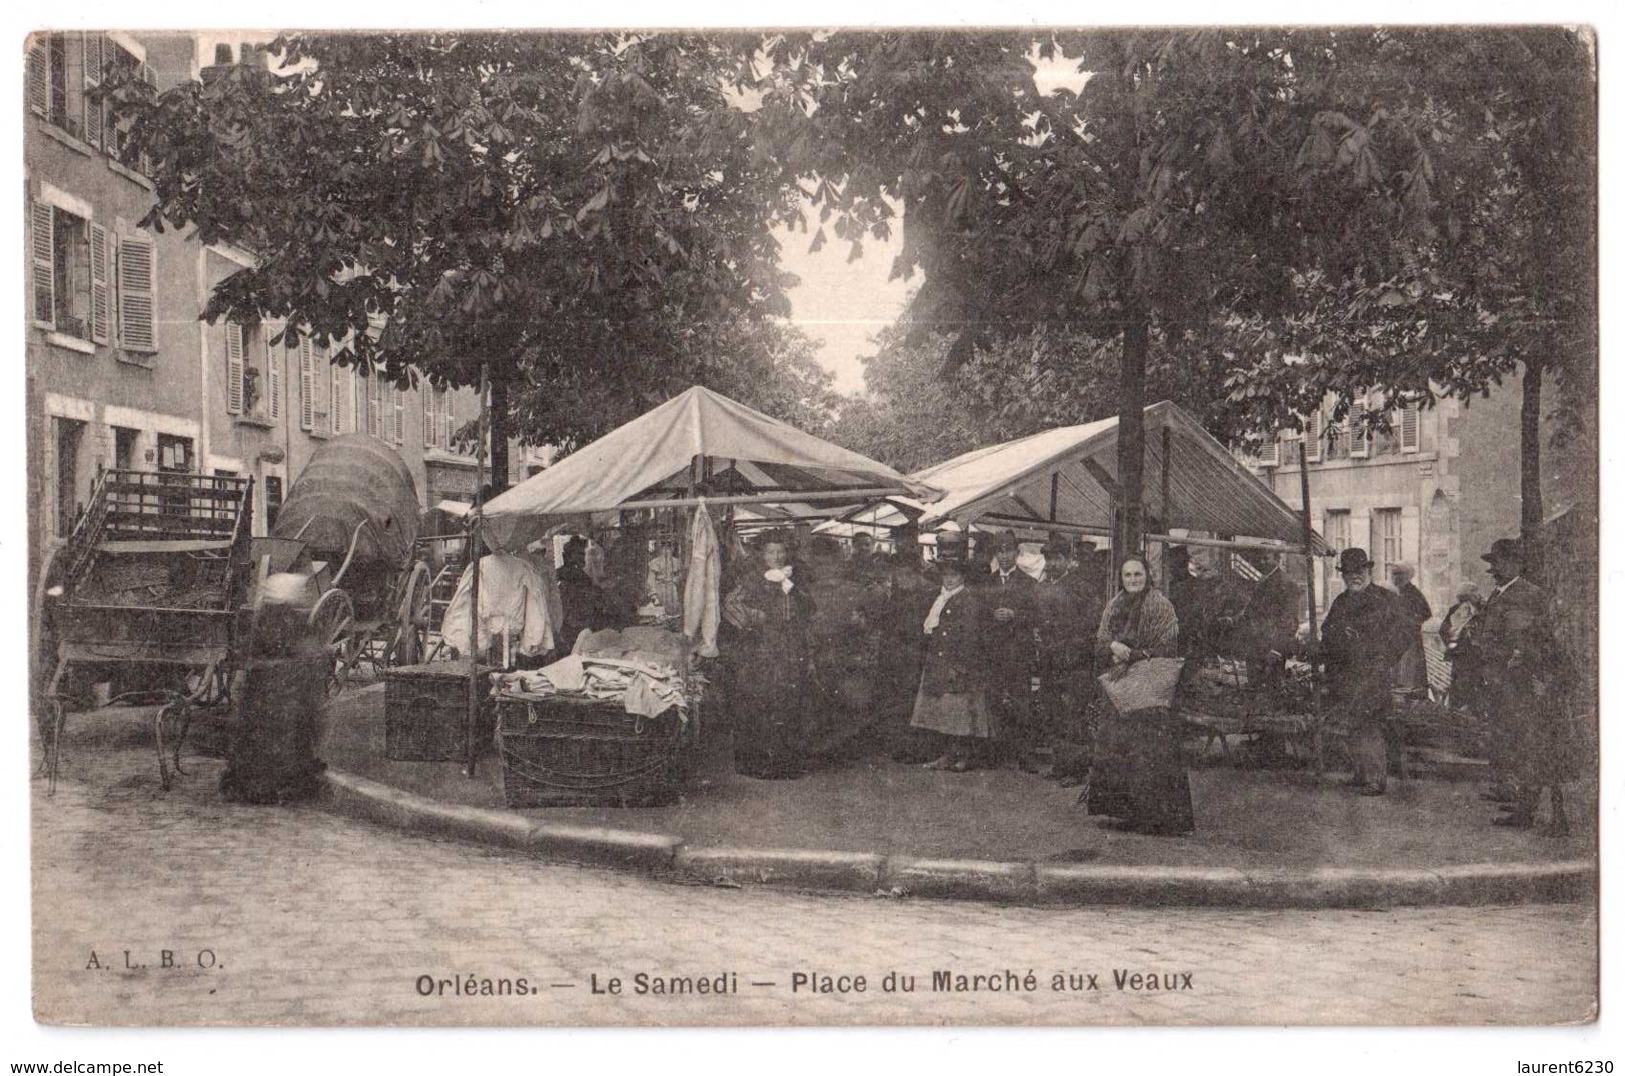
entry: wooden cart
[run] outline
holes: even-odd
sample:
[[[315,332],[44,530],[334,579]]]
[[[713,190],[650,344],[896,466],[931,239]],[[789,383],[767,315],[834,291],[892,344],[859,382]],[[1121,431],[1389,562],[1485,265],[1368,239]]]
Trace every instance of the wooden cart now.
[[[88,509],[42,567],[35,606],[34,689],[37,717],[45,750],[44,768],[54,791],[67,704],[100,682],[113,684],[113,701],[159,704],[153,720],[161,783],[167,790],[195,706],[224,706],[255,576],[251,536],[253,479],[127,470],[102,471],[91,493]]]

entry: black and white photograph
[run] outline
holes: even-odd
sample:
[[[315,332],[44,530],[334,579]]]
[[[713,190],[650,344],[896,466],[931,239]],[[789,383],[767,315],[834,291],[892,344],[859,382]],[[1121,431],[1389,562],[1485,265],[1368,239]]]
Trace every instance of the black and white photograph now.
[[[1602,1012],[1603,600],[1599,64],[1610,37],[1585,21],[1377,23],[1350,9],[1335,26],[1252,21],[1094,25],[1083,8],[1064,18],[840,25],[811,10],[713,24],[675,11],[613,28],[546,26],[542,12],[459,30],[456,8],[417,28],[277,25],[266,11],[197,13],[197,28],[119,29],[134,16],[32,13],[20,32],[24,374],[13,481],[16,728],[17,1013],[36,1056],[0,1051],[12,1071],[223,1072],[196,1058],[159,1069],[167,1041],[74,1029],[232,1028],[221,1049],[256,1053],[252,1029],[421,1028],[1547,1028],[1460,1071],[1612,1072],[1596,1037]],[[796,1039],[712,1034],[707,1049],[797,1053]],[[392,1072],[442,1071],[430,1055],[387,1037]],[[1345,1052],[1334,1071],[1423,1070]]]

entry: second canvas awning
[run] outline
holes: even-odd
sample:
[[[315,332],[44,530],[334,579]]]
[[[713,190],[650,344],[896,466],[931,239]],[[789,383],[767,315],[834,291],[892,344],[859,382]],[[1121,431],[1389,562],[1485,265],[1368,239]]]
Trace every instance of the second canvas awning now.
[[[922,508],[921,526],[929,527],[946,520],[1041,531],[1054,525],[1108,534],[1117,479],[1117,419],[1113,417],[1082,425],[1058,428],[965,454],[915,473],[911,478],[943,490],[944,496]],[[1181,531],[1259,539],[1302,548],[1303,520],[1184,411],[1165,400],[1145,408],[1144,501],[1149,532]],[[1312,542],[1316,554],[1330,551],[1323,539],[1316,534]]]

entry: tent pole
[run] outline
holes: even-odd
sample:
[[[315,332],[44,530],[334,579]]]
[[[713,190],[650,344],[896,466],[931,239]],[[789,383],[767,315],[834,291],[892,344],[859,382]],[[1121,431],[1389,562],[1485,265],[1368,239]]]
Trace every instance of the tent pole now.
[[[1313,549],[1313,534],[1307,450],[1307,441],[1300,441],[1300,489],[1304,547],[1306,551]],[[1312,647],[1317,641],[1317,607],[1315,589],[1315,569],[1313,556],[1305,556],[1305,577],[1308,607],[1309,631],[1308,641]],[[1304,438],[1308,437],[1308,431],[1304,430]]]
[[[485,476],[486,440],[489,430],[488,396],[489,388],[489,365],[482,361],[480,368],[479,397],[480,407],[476,454],[476,489],[470,518],[471,594],[471,625],[467,709],[465,716],[465,747],[466,753],[463,776],[475,778],[477,771],[479,693],[479,674],[480,578],[482,511]]]

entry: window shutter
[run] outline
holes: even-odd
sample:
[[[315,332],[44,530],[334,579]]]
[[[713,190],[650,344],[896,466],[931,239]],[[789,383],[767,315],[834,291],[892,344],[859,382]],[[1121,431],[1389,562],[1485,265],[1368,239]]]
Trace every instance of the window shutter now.
[[[30,108],[42,114],[49,114],[50,57],[49,35],[39,34],[36,38],[29,51],[27,64],[28,102]]]
[[[396,385],[392,385],[393,415],[393,430],[392,441],[397,445],[404,445],[405,415],[405,393]]]
[[[156,351],[155,328],[155,262],[153,241],[149,236],[127,235],[119,238],[118,274],[118,305],[120,342],[125,349],[148,352]]]
[[[281,397],[282,379],[280,366],[269,344],[269,333],[262,323],[261,330],[264,346],[264,363],[266,370],[267,394],[267,417],[274,420],[281,418]]]
[[[1367,458],[1370,454],[1371,442],[1370,433],[1365,424],[1365,403],[1363,399],[1358,399],[1351,404],[1348,414],[1346,425],[1350,458]]]
[[[381,375],[376,375],[368,380],[367,421],[367,431],[370,436],[382,438],[381,405],[380,397],[383,390],[383,381]]]
[[[92,91],[99,88],[105,64],[104,37],[101,33],[87,32],[82,35],[83,49],[83,80],[85,92],[82,96],[84,115],[83,137],[85,141],[97,148],[101,147],[103,136],[104,103],[94,97]]]
[[[357,368],[352,368],[350,372],[350,399],[353,411],[352,418],[352,428],[354,432],[361,433],[366,431],[366,403],[367,391],[366,382]]]
[[[31,231],[31,250],[34,302],[33,316],[35,321],[51,329],[55,329],[54,264],[54,206],[35,202],[32,206]]]
[[[315,429],[315,379],[314,344],[307,336],[297,344],[300,387],[300,425],[302,430],[311,431]]]
[[[1280,463],[1280,449],[1279,432],[1261,448],[1258,459],[1260,466],[1271,467],[1278,467]]]
[[[88,228],[90,248],[91,318],[92,338],[98,344],[108,344],[111,338],[111,305],[108,232],[104,226],[90,223]]]
[[[227,368],[227,410],[229,414],[237,415],[242,413],[244,408],[244,351],[243,330],[241,325],[228,321],[225,325]]]
[[[1420,405],[1413,403],[1402,407],[1399,417],[1399,429],[1400,451],[1404,453],[1414,453],[1419,451],[1420,445],[1419,417]]]
[[[435,434],[437,403],[435,390],[426,380],[419,383],[422,408],[422,421],[423,441],[424,447],[434,447],[437,443]]]
[[[344,409],[341,405],[343,401],[343,381],[341,377],[341,368],[330,361],[329,365],[330,381],[330,430],[332,434],[337,435],[342,433],[342,417]]]
[[[450,449],[451,421],[451,401],[449,391],[444,388],[438,388],[435,393],[437,402],[436,407],[436,420],[435,431],[436,443],[444,448]]]
[[[1322,449],[1321,444],[1323,433],[1320,411],[1316,410],[1308,414],[1305,418],[1303,433],[1303,451],[1305,462],[1319,462],[1322,457]]]

